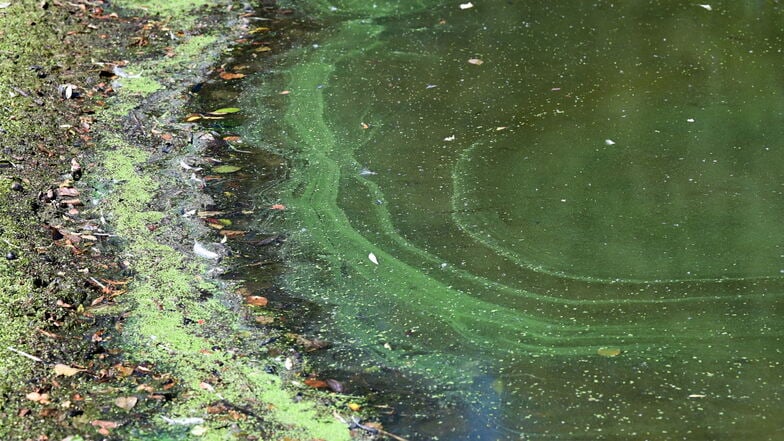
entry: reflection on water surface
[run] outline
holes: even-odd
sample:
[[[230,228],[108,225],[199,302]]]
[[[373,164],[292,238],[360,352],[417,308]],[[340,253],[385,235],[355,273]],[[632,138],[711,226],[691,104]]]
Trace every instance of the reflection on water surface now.
[[[280,139],[270,140],[268,116],[246,126],[246,137],[262,137],[290,159],[290,179],[281,187],[290,238],[288,288],[294,294],[331,307],[316,327],[340,343],[324,363],[356,374],[356,384],[387,376],[385,401],[398,400],[400,413],[386,427],[411,439],[713,440],[776,439],[783,435],[781,326],[784,261],[784,196],[784,100],[782,96],[782,11],[777,2],[739,1],[701,5],[670,1],[589,2],[481,1],[464,10],[455,2],[312,2],[314,18],[324,26],[281,57],[278,73],[246,99],[286,110],[278,121]]]

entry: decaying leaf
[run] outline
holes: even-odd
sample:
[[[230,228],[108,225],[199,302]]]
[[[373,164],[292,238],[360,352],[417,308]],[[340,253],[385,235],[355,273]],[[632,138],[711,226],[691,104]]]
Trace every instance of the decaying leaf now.
[[[115,405],[125,410],[131,410],[137,403],[139,399],[135,396],[128,396],[126,397],[117,397],[114,402]]]
[[[85,369],[80,369],[76,368],[63,364],[58,363],[53,367],[56,376],[61,376],[59,375],[70,377],[75,375],[79,373],[85,371]]]
[[[31,393],[26,394],[25,396],[28,400],[36,402],[40,404],[49,404],[50,402],[48,393],[31,392]]]
[[[94,427],[98,427],[98,432],[106,437],[110,434],[109,429],[114,429],[119,427],[119,423],[111,421],[99,420],[93,420],[91,423]]]
[[[321,388],[325,389],[329,387],[326,381],[320,380],[313,378],[309,378],[304,380],[304,384],[305,384],[310,387],[315,388]]]
[[[223,72],[219,75],[221,79],[227,80],[240,79],[245,77],[245,74],[228,72]]]
[[[246,298],[246,303],[253,306],[258,306],[262,307],[267,305],[269,300],[265,297],[261,296],[252,295],[247,297]]]
[[[212,171],[219,174],[227,174],[236,172],[242,169],[242,167],[230,165],[219,165],[221,166],[213,167]]]

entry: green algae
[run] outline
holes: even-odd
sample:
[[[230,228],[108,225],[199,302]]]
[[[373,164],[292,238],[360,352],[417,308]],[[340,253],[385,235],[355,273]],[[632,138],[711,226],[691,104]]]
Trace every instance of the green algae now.
[[[764,437],[774,426],[756,426],[755,411],[778,419],[780,399],[753,379],[753,369],[767,386],[781,380],[776,321],[781,317],[782,284],[777,223],[781,191],[775,172],[781,161],[763,151],[727,145],[726,140],[767,149],[782,132],[772,121],[779,113],[774,49],[766,42],[780,38],[779,32],[749,41],[764,68],[752,75],[738,59],[747,47],[724,46],[729,18],[702,21],[701,12],[672,3],[653,11],[635,4],[618,15],[626,36],[635,34],[621,14],[698,24],[681,34],[662,24],[662,38],[634,42],[603,35],[585,49],[595,62],[572,65],[580,56],[560,48],[586,46],[581,33],[559,32],[567,7],[516,4],[514,13],[499,2],[485,10],[488,26],[477,26],[473,10],[460,17],[456,5],[400,20],[395,8],[381,19],[367,10],[373,6],[339,3],[337,11],[327,12],[329,4],[315,1],[318,18],[330,17],[324,31],[310,37],[319,44],[290,52],[278,90],[288,90],[278,150],[290,158],[290,180],[279,189],[287,210],[284,228],[291,233],[287,256],[293,267],[286,284],[292,293],[334,308],[320,329],[341,334],[350,354],[336,363],[347,370],[382,365],[420,374],[442,385],[455,380],[454,394],[463,394],[473,407],[469,415],[502,429],[472,432],[475,437],[517,437],[526,430],[587,439],[603,430],[610,439],[627,439],[634,430],[687,433],[704,418],[701,411],[660,386],[666,382],[678,390],[722,390],[724,380],[761,398],[753,406],[737,410],[738,394],[708,411],[716,422],[733,413],[733,420],[698,429],[705,440],[720,430],[725,440],[751,433]],[[673,217],[688,218],[697,227],[656,239],[647,235],[678,227],[660,224],[661,206],[638,203],[645,191],[675,196]],[[677,39],[704,77],[660,61],[658,43]],[[656,70],[637,66],[624,56],[649,43],[656,47]],[[530,30],[510,17],[535,17],[559,33]],[[581,9],[573,20],[602,29],[600,14]],[[756,367],[739,378],[730,366],[741,357],[753,358]],[[634,407],[644,413],[655,408],[666,416],[635,425]],[[737,96],[718,85],[749,77],[746,91]],[[466,47],[465,28],[483,37],[486,46]],[[653,390],[664,404],[639,405],[636,398]],[[756,18],[733,23],[733,32],[747,36]],[[609,144],[607,132],[622,133],[629,145]],[[699,130],[687,112],[698,112],[710,122]],[[745,116],[734,115],[717,96],[735,102]],[[466,61],[481,51],[486,62],[480,70]],[[747,189],[748,208],[737,212],[735,200]],[[608,242],[618,254],[613,265],[602,253]],[[652,175],[678,178],[661,189]],[[704,275],[685,273],[693,265],[713,269]],[[272,97],[276,89],[264,86],[254,99]],[[612,360],[601,357],[604,347],[620,351]],[[708,376],[698,366],[722,365]],[[612,66],[628,61],[624,75]],[[701,40],[685,38],[688,32],[700,32]],[[764,173],[747,174],[751,163]],[[242,138],[253,139],[252,124]],[[608,406],[600,396],[621,404]],[[464,432],[449,439],[468,439]],[[522,422],[521,415],[539,415]],[[649,132],[655,141],[640,138]]]

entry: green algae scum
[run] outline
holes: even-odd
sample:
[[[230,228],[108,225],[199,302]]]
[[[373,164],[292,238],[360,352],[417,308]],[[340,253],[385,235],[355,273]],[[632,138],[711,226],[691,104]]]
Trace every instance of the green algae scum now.
[[[317,31],[308,31],[290,51],[277,55],[277,69],[246,93],[244,107],[255,107],[259,117],[245,125],[243,135],[289,158],[289,179],[272,195],[288,208],[278,227],[288,232],[286,289],[325,308],[312,330],[337,340],[337,347],[320,361],[323,369],[356,376],[355,387],[384,385],[377,402],[395,405],[398,413],[386,420],[387,428],[411,439],[470,440],[697,440],[780,439],[783,419],[781,320],[784,312],[783,147],[781,59],[784,36],[782,7],[775,2],[725,1],[701,5],[674,1],[522,2],[351,2],[308,2]]]

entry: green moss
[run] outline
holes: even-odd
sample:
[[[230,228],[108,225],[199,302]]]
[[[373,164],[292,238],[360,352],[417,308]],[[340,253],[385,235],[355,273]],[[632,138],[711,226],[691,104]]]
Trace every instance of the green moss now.
[[[197,15],[189,17],[188,13],[198,8],[209,6],[227,6],[232,3],[227,0],[217,0],[213,1],[199,0],[169,0],[165,1],[149,0],[117,0],[113,2],[116,6],[123,8],[141,10],[150,15],[169,18],[173,17],[180,21],[184,20],[190,22],[196,19]]]
[[[162,84],[155,80],[145,76],[141,76],[139,77],[130,77],[117,80],[120,86],[118,92],[121,95],[136,94],[140,94],[145,96],[164,88]]]

